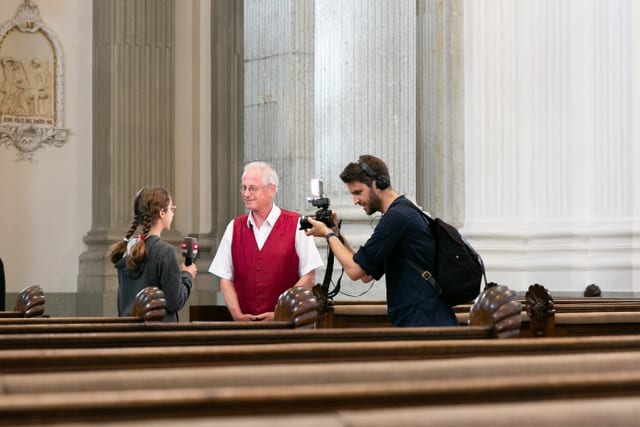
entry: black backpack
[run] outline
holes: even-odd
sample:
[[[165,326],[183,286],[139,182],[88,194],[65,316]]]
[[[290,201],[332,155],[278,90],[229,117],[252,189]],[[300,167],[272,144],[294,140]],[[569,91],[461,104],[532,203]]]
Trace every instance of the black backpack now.
[[[434,276],[434,269],[430,266],[418,266],[409,259],[409,262],[431,286],[437,290],[441,299],[451,306],[470,302],[477,297],[480,291],[481,282],[483,278],[486,286],[486,278],[483,261],[480,256],[468,242],[463,238],[455,227],[438,218],[432,218],[416,205],[408,200],[401,200],[402,204],[409,205],[418,210],[426,219],[436,243],[436,267]]]

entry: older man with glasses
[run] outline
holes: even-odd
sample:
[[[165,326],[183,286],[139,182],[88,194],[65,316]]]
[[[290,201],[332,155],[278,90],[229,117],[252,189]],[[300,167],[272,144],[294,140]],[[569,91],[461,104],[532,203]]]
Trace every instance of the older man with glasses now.
[[[246,165],[242,174],[240,191],[248,213],[232,219],[226,229],[211,265],[208,271],[220,278],[221,291],[230,314],[237,321],[262,321],[273,320],[275,305],[280,294],[293,286],[304,286],[312,289],[315,282],[315,270],[323,265],[322,260],[312,237],[306,235],[299,227],[299,214],[279,208],[273,201],[278,188],[278,176],[274,169],[265,162],[253,162]]]

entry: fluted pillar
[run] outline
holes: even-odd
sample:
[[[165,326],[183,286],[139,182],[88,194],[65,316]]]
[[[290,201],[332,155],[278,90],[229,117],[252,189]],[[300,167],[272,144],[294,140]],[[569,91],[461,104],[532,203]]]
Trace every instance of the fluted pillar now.
[[[211,55],[212,59],[211,86],[211,98],[212,102],[211,115],[211,150],[210,167],[212,180],[211,187],[212,214],[211,237],[213,244],[209,253],[202,256],[203,270],[208,269],[228,222],[242,211],[243,207],[239,191],[239,180],[243,165],[244,105],[243,101],[244,83],[243,53],[244,49],[244,1],[213,0],[211,4]],[[202,277],[206,280],[198,290],[198,299],[191,302],[199,304],[225,304],[222,296],[217,293],[219,289],[219,278],[204,272],[198,278]]]
[[[434,215],[447,219],[451,223],[461,227],[464,218],[465,172],[464,141],[464,38],[463,28],[464,17],[462,0],[417,0],[417,70],[416,74],[417,96],[417,108],[416,121],[417,143],[416,198],[424,208]]]
[[[116,315],[117,278],[113,264],[104,257],[111,244],[122,237],[132,220],[132,202],[135,192],[144,185],[160,185],[172,190],[174,182],[174,124],[173,120],[174,98],[173,68],[174,64],[174,0],[95,0],[93,6],[93,43],[94,49],[93,82],[93,151],[92,228],[84,238],[89,250],[81,255],[78,282],[77,315]],[[172,231],[162,235],[165,239],[179,241],[179,233]]]
[[[465,3],[465,76],[467,177],[465,230],[484,255],[490,278],[522,291],[533,283],[541,283],[549,289],[581,293],[588,283],[597,283],[605,293],[638,290],[635,242],[638,234],[636,171],[639,163],[637,143],[634,139],[634,91],[638,77],[633,71],[631,52],[637,51],[637,38],[633,38],[633,1],[551,2],[531,0],[514,2],[490,1]]]
[[[383,158],[389,167],[393,189],[415,199],[416,184],[416,1],[320,0],[316,3],[315,109],[315,170],[318,176],[325,179],[325,189],[334,206],[344,220],[345,233],[356,247],[372,233],[373,225],[360,207],[353,207],[352,199],[338,176],[347,163],[354,161],[362,154],[372,154]],[[348,294],[359,295],[367,288],[360,282],[353,284],[344,276],[342,288]],[[381,282],[363,297],[369,299],[384,299],[385,290]]]
[[[244,14],[245,27],[252,30],[244,32],[244,67],[245,77],[244,100],[244,161],[265,160],[272,164],[280,176],[280,188],[275,201],[282,207],[294,210],[307,209],[305,196],[309,191],[309,181],[313,176],[313,130],[314,18],[314,0],[246,0]],[[237,189],[240,181],[240,175],[231,177]]]
[[[636,166],[633,169],[633,218],[640,218],[640,167],[636,167],[640,161],[640,144],[633,144],[632,157]],[[633,84],[631,92],[632,105],[631,106],[631,141],[640,141],[640,84]],[[633,24],[631,32],[631,40],[636,41],[632,44],[631,55],[631,76],[640,76],[640,43],[637,42],[640,38],[640,26]],[[636,250],[640,245],[640,225],[636,220],[632,231],[634,238],[631,245],[633,249],[631,263],[634,268],[633,283],[640,283],[640,251]],[[637,22],[640,18],[640,4],[637,2],[632,2],[631,9],[631,22]],[[633,290],[637,291],[637,287]]]

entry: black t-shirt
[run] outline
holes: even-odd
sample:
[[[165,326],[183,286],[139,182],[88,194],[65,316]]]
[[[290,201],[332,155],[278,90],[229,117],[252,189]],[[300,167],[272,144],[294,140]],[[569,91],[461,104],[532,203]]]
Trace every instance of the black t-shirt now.
[[[435,243],[426,220],[417,209],[398,202],[407,198],[400,196],[391,204],[368,240],[354,255],[354,259],[366,273],[378,280],[386,274],[386,284],[388,315],[394,326],[442,326],[459,325],[455,315],[448,305],[438,298],[436,291],[430,286],[408,262],[410,260],[418,266],[435,265]]]

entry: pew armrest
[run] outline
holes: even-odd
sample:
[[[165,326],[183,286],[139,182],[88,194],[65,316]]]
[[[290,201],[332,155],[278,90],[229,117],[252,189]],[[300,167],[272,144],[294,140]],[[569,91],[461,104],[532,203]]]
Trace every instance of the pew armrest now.
[[[151,286],[143,289],[135,296],[132,309],[132,315],[144,321],[163,321],[166,313],[166,302],[164,292],[157,287]]]
[[[279,297],[274,312],[274,320],[292,322],[295,327],[306,327],[315,325],[323,308],[323,303],[319,301],[312,290],[302,286],[295,286],[284,292]]]
[[[15,311],[22,313],[24,317],[28,318],[35,317],[39,317],[44,314],[45,306],[45,298],[44,293],[41,287],[37,285],[29,286],[20,291],[15,306]]]
[[[494,334],[500,338],[519,337],[522,320],[522,303],[516,298],[516,294],[505,286],[497,285],[485,289],[476,299],[470,310],[468,323],[472,326],[481,326],[493,328]]]

